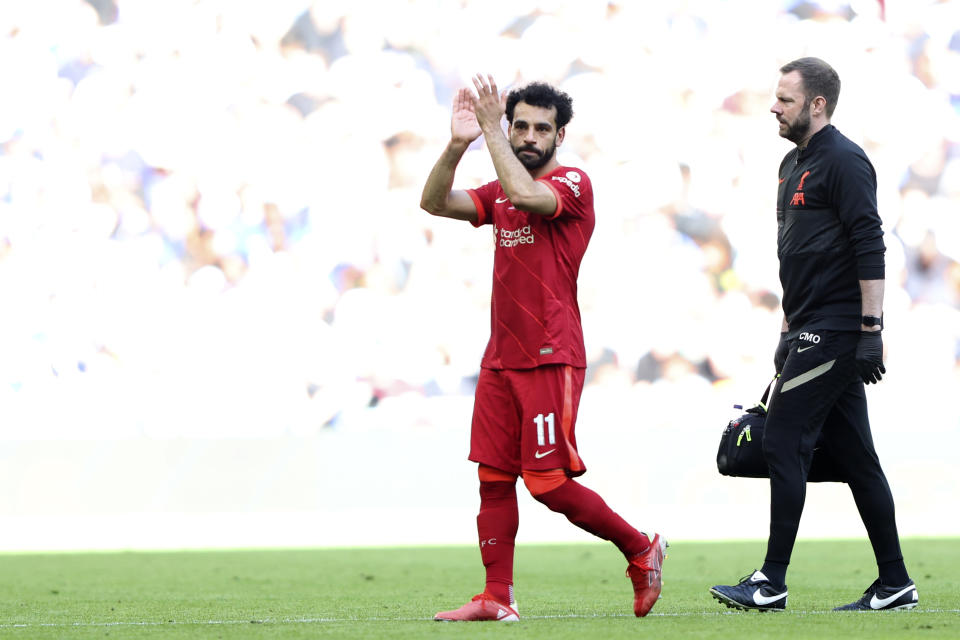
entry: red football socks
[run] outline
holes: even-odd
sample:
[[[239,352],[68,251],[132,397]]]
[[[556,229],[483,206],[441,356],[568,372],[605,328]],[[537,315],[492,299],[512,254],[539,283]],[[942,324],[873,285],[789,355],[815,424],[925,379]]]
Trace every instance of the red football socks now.
[[[495,599],[507,605],[512,604],[513,570],[515,540],[519,523],[518,507],[515,482],[480,482],[481,503],[477,520],[481,557],[486,570],[486,592]]]
[[[573,480],[569,479],[559,487],[534,497],[553,511],[562,513],[575,525],[596,536],[613,542],[626,557],[645,552],[650,546],[648,537],[635,529],[609,507],[599,495]]]

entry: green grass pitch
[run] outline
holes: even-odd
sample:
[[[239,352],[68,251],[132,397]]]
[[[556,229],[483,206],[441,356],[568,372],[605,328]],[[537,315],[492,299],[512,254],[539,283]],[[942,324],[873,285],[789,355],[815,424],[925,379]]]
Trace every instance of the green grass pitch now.
[[[515,576],[521,621],[517,623],[438,623],[430,620],[436,611],[457,607],[483,588],[479,550],[471,547],[18,554],[0,554],[0,638],[69,638],[474,638],[478,637],[571,639],[664,638],[845,638],[960,638],[960,545],[957,539],[906,539],[903,544],[907,565],[919,588],[920,606],[909,612],[833,613],[831,607],[854,600],[876,576],[867,540],[799,541],[788,578],[790,593],[787,612],[733,612],[710,598],[707,589],[715,583],[733,583],[759,565],[765,548],[762,542],[708,543],[675,541],[664,565],[664,595],[646,619],[632,616],[632,595],[622,557],[610,544],[518,545]]]

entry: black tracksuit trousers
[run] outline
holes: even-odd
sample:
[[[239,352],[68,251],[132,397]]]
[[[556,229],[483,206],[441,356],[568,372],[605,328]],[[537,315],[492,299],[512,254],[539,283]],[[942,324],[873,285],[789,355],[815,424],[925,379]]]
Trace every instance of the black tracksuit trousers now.
[[[812,332],[791,341],[790,351],[769,402],[762,448],[769,466],[771,487],[770,531],[766,557],[767,562],[789,564],[805,500],[806,483],[815,446],[818,458],[825,456],[849,486],[872,545],[878,565],[902,560],[892,495],[875,450],[869,424],[864,386],[855,369],[854,356],[859,336],[857,332],[815,330],[817,341],[811,339]]]

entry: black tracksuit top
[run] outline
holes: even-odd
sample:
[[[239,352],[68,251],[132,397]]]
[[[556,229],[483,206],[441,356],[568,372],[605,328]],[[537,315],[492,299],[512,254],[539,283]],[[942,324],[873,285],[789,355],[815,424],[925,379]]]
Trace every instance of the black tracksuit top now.
[[[859,280],[883,279],[885,248],[876,197],[877,183],[875,170],[863,150],[830,124],[813,135],[804,150],[795,148],[786,155],[780,165],[777,207],[779,273],[783,292],[782,305],[792,339],[805,327],[856,332],[860,329],[862,312]]]

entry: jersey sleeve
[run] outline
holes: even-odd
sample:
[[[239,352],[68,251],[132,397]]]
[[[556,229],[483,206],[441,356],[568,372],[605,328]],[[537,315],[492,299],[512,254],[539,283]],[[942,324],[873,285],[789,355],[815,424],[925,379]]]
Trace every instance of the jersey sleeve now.
[[[559,171],[539,179],[553,191],[557,200],[557,210],[547,219],[556,219],[562,217],[581,219],[593,216],[593,199],[592,184],[585,172],[575,168],[564,168]]]
[[[884,255],[885,249],[881,219],[878,212],[877,199],[877,181],[874,168],[866,157],[858,153],[848,152],[839,156],[832,170],[834,177],[832,194],[841,223],[847,232],[855,252],[859,280],[883,279],[885,270]]]
[[[493,205],[496,199],[499,185],[497,181],[492,181],[484,185],[475,189],[468,189],[466,192],[473,200],[477,210],[477,218],[476,222],[471,222],[475,227],[479,227],[483,225],[492,223],[492,219]]]

